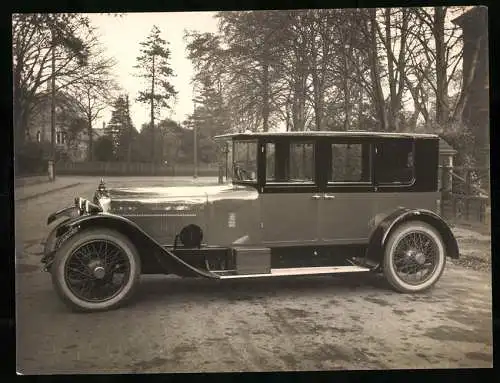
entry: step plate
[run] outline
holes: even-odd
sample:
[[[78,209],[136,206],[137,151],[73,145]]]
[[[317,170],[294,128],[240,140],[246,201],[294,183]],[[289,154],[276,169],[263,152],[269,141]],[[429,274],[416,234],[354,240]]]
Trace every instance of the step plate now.
[[[371,270],[368,268],[357,266],[331,266],[327,267],[317,267],[295,268],[285,268],[271,269],[271,273],[261,274],[230,275],[220,276],[220,279],[230,279],[247,278],[268,277],[291,276],[319,275],[324,274],[348,273],[353,272],[366,272]]]

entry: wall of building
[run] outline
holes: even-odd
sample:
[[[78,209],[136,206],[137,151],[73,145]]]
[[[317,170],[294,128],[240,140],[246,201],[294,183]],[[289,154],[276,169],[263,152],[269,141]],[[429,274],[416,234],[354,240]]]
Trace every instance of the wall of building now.
[[[83,161],[87,159],[88,135],[85,129],[79,133],[75,143],[70,145],[64,134],[68,129],[69,119],[64,120],[61,116],[61,107],[56,105],[56,145],[57,149],[66,153],[69,159],[73,161]],[[51,107],[50,96],[47,94],[34,111],[31,116],[28,126],[28,140],[49,143],[51,142]],[[64,103],[66,107],[66,111],[70,116],[79,117],[77,112],[71,110],[70,104],[72,100],[65,98]],[[59,100],[60,104],[64,102]]]

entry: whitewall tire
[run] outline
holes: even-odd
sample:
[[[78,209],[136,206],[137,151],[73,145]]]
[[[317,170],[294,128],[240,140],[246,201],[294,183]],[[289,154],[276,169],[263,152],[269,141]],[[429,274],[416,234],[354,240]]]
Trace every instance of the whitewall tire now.
[[[440,234],[435,228],[428,224],[420,221],[411,221],[397,226],[388,239],[384,252],[383,271],[385,277],[389,283],[396,291],[404,293],[413,293],[425,291],[432,287],[440,278],[445,268],[446,262],[446,249]]]
[[[60,248],[56,251],[54,263],[51,268],[52,278],[55,289],[62,300],[75,311],[101,311],[114,309],[127,302],[132,296],[139,281],[141,270],[140,258],[134,245],[126,237],[119,233],[108,229],[95,229],[81,232],[76,234],[63,243]]]

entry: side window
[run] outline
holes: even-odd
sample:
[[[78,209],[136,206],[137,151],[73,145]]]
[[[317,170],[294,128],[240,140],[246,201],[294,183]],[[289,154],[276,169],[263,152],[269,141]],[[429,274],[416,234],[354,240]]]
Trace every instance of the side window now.
[[[314,182],[314,176],[315,162],[314,155],[314,144],[305,142],[293,142],[288,145],[284,143],[266,143],[266,182],[293,183],[309,183]]]
[[[311,143],[290,143],[290,151],[288,167],[288,178],[289,182],[314,182],[314,145]]]
[[[257,141],[234,141],[233,146],[232,160],[233,162],[233,180],[242,181],[255,181],[257,178]]]
[[[332,164],[329,176],[328,181],[332,183],[351,183],[370,182],[370,146],[356,143],[352,144],[344,143],[336,143],[331,145]]]
[[[413,142],[409,141],[394,141],[390,142],[385,142],[377,145],[377,169],[376,167],[377,181],[380,184],[390,184],[399,185],[410,184],[414,178],[414,165]]]

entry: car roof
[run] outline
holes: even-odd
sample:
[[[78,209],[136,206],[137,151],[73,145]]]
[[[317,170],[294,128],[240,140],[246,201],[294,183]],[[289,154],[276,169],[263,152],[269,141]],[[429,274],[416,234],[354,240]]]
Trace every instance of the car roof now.
[[[369,137],[392,138],[437,139],[440,137],[436,134],[416,133],[407,132],[403,133],[397,132],[356,131],[355,131],[292,131],[287,132],[255,132],[233,133],[215,136],[214,139],[228,139],[235,138],[240,139],[263,138],[268,137],[272,138],[285,137],[355,137],[364,138]]]

